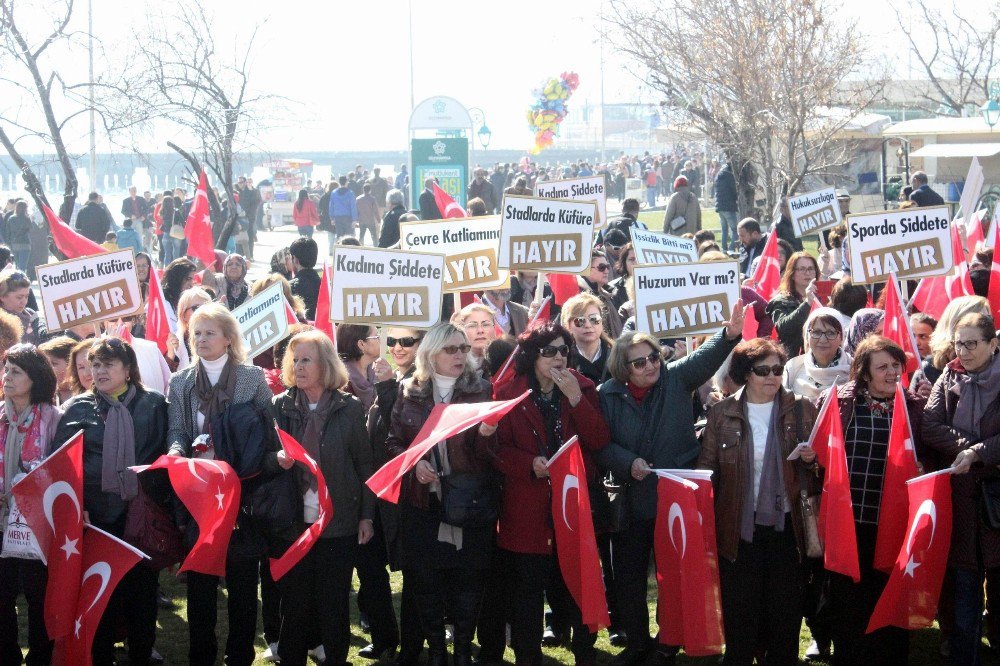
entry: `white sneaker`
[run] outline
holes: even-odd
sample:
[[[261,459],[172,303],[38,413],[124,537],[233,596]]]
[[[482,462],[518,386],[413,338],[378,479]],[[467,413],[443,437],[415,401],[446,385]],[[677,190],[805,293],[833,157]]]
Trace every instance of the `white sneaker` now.
[[[275,642],[268,645],[267,649],[262,653],[261,658],[266,661],[273,663],[280,663],[280,658],[278,652],[278,643]]]
[[[308,651],[308,655],[312,657],[317,663],[322,664],[324,663],[326,658],[325,654],[325,650],[323,645],[319,645],[316,647]]]

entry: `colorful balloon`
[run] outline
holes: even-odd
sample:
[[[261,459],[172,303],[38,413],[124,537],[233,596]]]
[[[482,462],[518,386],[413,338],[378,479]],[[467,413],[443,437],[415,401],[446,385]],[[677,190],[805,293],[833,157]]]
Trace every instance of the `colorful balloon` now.
[[[556,78],[549,79],[539,88],[533,91],[536,100],[531,106],[526,114],[530,129],[535,133],[535,144],[529,151],[532,155],[536,155],[546,148],[552,145],[557,134],[559,126],[568,113],[566,102],[579,85],[579,76],[573,72],[563,72]]]

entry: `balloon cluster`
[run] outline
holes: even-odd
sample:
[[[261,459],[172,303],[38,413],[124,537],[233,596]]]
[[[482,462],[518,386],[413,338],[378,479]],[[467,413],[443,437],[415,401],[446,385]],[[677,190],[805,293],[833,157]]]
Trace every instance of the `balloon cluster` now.
[[[535,155],[551,145],[558,132],[558,127],[568,113],[566,102],[579,85],[579,78],[577,74],[572,72],[564,72],[557,78],[550,78],[543,87],[532,92],[538,98],[527,113],[529,125],[535,134],[535,142],[529,153]]]

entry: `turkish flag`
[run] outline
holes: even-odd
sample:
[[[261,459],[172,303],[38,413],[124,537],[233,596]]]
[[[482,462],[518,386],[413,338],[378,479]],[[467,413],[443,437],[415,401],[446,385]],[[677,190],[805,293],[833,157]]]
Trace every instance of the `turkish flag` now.
[[[291,305],[287,299],[283,299],[286,319],[287,324],[290,326],[298,323],[298,318]]]
[[[88,666],[92,664],[92,643],[103,614],[114,591],[124,576],[139,562],[149,558],[136,548],[106,532],[88,524],[83,537],[83,558],[82,576],[77,584],[79,595],[74,617],[72,633],[56,641],[52,662]]]
[[[49,226],[49,231],[57,248],[67,259],[71,259],[105,253],[107,249],[75,231],[59,218],[48,206],[43,204],[42,210]]]
[[[561,306],[570,298],[580,293],[580,288],[576,275],[559,273],[548,273],[547,278],[556,304]]]
[[[879,513],[878,529],[873,566],[877,569],[888,572],[893,566],[904,538],[907,526],[906,482],[919,475],[919,471],[906,404],[903,386],[899,383],[896,389]]]
[[[46,629],[50,639],[62,638],[72,632],[83,561],[81,556],[83,533],[83,433],[80,431],[10,489],[19,509],[35,536],[48,568],[44,613]]]
[[[920,282],[911,300],[911,305],[921,312],[928,314],[939,320],[945,308],[952,299],[967,295],[975,295],[968,269],[968,265],[964,255],[962,242],[957,225],[951,224],[951,231],[954,271],[951,275],[923,278]]]
[[[293,460],[307,467],[316,478],[319,503],[318,517],[286,551],[280,558],[270,558],[270,569],[273,580],[278,581],[306,555],[325,528],[333,515],[334,507],[322,472],[318,465],[306,452],[298,441],[289,434],[276,426],[279,437],[286,455]]]
[[[848,576],[858,583],[860,575],[855,527],[846,454],[836,387],[832,387],[829,392],[810,441],[825,471],[818,521],[819,532],[824,545],[824,565],[827,570]]]
[[[1000,221],[995,217],[992,225],[993,235],[993,248],[994,252],[991,267],[991,271],[988,290],[988,298],[992,314],[995,322],[1000,322]],[[996,215],[1000,216],[1000,212]]]
[[[951,469],[947,469],[910,479],[906,484],[909,510],[906,532],[888,582],[876,606],[867,629],[868,633],[885,626],[896,626],[909,630],[930,627],[934,621],[951,543],[952,513]]]
[[[227,550],[240,505],[241,485],[235,472],[225,461],[162,455],[150,465],[133,467],[138,473],[151,469],[166,469],[173,489],[196,523],[199,531],[197,540],[178,570],[189,570],[209,575],[224,576]]]
[[[759,324],[755,314],[754,308],[751,307],[746,310],[742,332],[742,340],[750,340],[758,337],[759,329]]]
[[[167,352],[167,337],[172,332],[177,333],[171,326],[171,321],[176,321],[176,317],[169,316],[173,313],[172,307],[163,294],[160,278],[156,271],[151,267],[149,277],[149,284],[146,307],[146,317],[145,338],[150,341],[155,342],[162,353]]]
[[[494,425],[517,404],[530,394],[530,390],[516,398],[506,401],[471,403],[440,404],[436,405],[413,441],[405,451],[386,463],[367,480],[366,484],[378,497],[393,503],[398,503],[402,477],[425,455],[438,443],[482,422]]]
[[[336,337],[333,324],[331,320],[331,304],[332,280],[332,267],[326,262],[324,262],[320,287],[318,292],[315,313],[315,327],[319,330],[328,335],[336,348]]]
[[[436,205],[441,214],[443,219],[456,218],[464,218],[468,216],[466,211],[446,192],[435,182],[433,185],[433,194]]]
[[[551,306],[552,296],[545,296],[541,302],[538,310],[535,315],[529,323],[527,327],[528,330],[532,330],[537,327],[541,326],[551,318]]]
[[[752,278],[755,288],[764,299],[770,301],[779,286],[781,274],[777,242],[778,238],[776,231],[772,230],[769,234],[759,261]]]
[[[983,208],[965,219],[966,239],[966,246],[970,253],[974,253],[980,244],[985,245],[985,236],[983,232],[982,221],[986,217],[987,210]]]
[[[654,537],[654,544],[658,589],[657,617],[660,643],[667,645],[682,645],[689,656],[703,656],[722,653],[724,641],[721,607],[721,594],[715,528],[714,503],[710,472],[693,472],[685,470],[656,470],[658,477],[658,498]]]
[[[578,440],[575,435],[561,447],[548,462],[552,491],[552,515],[557,554],[561,574],[567,587],[581,612],[583,622],[592,633],[611,625],[593,523],[588,489],[587,474]]]
[[[901,299],[895,274],[890,273],[886,286],[885,313],[883,328],[883,335],[901,347],[906,355],[906,362],[902,378],[902,383],[904,388],[908,387],[912,373],[920,367],[920,357],[912,330],[910,326],[909,319]]]
[[[188,241],[187,256],[199,259],[207,267],[211,267],[216,260],[210,215],[210,207],[207,192],[207,180],[206,173],[202,169],[192,206],[184,228],[185,237]]]

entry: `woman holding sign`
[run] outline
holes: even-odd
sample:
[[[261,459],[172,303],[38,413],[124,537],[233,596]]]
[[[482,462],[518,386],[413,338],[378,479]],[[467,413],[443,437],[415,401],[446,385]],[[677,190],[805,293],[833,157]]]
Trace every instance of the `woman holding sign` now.
[[[566,441],[578,435],[588,469],[588,487],[595,490],[600,482],[591,454],[607,444],[609,433],[601,414],[595,384],[567,366],[575,344],[569,332],[557,323],[549,322],[518,337],[519,348],[514,360],[515,378],[497,388],[497,400],[513,399],[531,388],[533,393],[500,421],[496,434],[495,465],[504,477],[502,510],[497,538],[510,581],[507,587],[512,601],[510,611],[513,649],[518,663],[540,665],[545,594],[556,616],[564,617],[572,628],[572,650],[577,664],[594,663],[596,634],[590,632],[582,622],[580,610],[567,589],[556,557],[551,498],[552,488],[548,479],[547,461]],[[483,432],[494,430],[483,424]]]
[[[949,461],[956,476],[952,479],[953,529],[949,563],[954,581],[954,615],[950,640],[952,661],[957,664],[977,664],[981,638],[983,578],[987,575],[994,577],[1000,569],[1000,531],[982,509],[982,502],[998,495],[1000,452],[1000,359],[994,319],[988,314],[966,314],[957,323],[952,341],[957,358],[949,363],[934,386],[924,414],[923,429],[924,444],[940,453],[946,465]]]
[[[491,483],[485,440],[481,440],[473,428],[440,443],[403,478],[399,499],[400,515],[400,558],[404,579],[404,597],[411,593],[430,651],[427,663],[431,666],[444,666],[447,661],[444,623],[446,615],[453,620],[455,665],[471,665],[471,644],[476,625],[484,583],[484,574],[490,565],[496,524],[456,526],[443,522],[442,477],[454,474],[479,474],[483,483]],[[425,334],[418,348],[413,376],[401,382],[397,399],[393,407],[387,447],[392,457],[403,453],[416,438],[435,405],[443,403],[471,403],[491,400],[490,383],[480,378],[470,359],[470,346],[463,331],[452,324],[439,323]]]
[[[279,427],[293,436],[320,466],[334,507],[334,513],[319,539],[305,556],[280,580],[282,617],[278,656],[283,664],[306,664],[308,651],[314,644],[311,628],[317,621],[326,656],[332,665],[346,662],[350,641],[350,620],[349,605],[352,575],[360,545],[366,544],[373,536],[374,495],[363,483],[372,473],[372,455],[360,400],[342,390],[347,383],[347,372],[328,336],[318,331],[306,331],[292,338],[282,360],[282,380],[291,388],[273,399],[273,413]],[[300,463],[295,471],[302,500],[299,512],[306,524],[317,522],[320,506],[315,476]],[[282,451],[267,455],[265,466],[291,469],[296,463]],[[299,535],[307,526],[298,524],[292,532]],[[386,594],[387,610],[391,614],[391,599]]]
[[[11,488],[22,476],[36,467],[51,451],[53,437],[62,412],[54,406],[56,378],[46,358],[33,345],[21,344],[12,347],[5,353],[3,379],[3,410],[0,414],[0,528],[3,532],[3,556],[0,560],[0,663],[21,664],[22,655],[18,642],[18,624],[15,603],[19,594],[24,593],[28,611],[28,664],[48,664],[52,653],[52,645],[46,632],[43,613],[47,578],[46,566],[26,541],[6,534],[11,511]],[[9,526],[19,524],[15,518]],[[14,549],[19,545],[26,550]]]
[[[770,316],[777,331],[779,340],[783,345],[790,356],[796,356],[801,353],[803,346],[803,330],[817,292],[815,282],[819,277],[819,266],[815,259],[806,252],[796,252],[789,257],[776,294],[766,307],[766,314]]]

